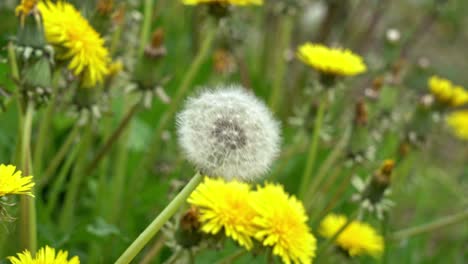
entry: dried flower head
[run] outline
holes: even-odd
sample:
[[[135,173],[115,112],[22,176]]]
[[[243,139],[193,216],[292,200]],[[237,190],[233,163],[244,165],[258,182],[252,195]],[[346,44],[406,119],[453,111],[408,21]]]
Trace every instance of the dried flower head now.
[[[23,177],[21,171],[16,171],[16,167],[13,165],[8,165],[0,164],[0,197],[11,194],[21,194],[33,196],[32,191],[34,184],[32,180],[33,176],[27,176]]]
[[[279,126],[266,106],[254,96],[239,86],[231,86],[212,90],[207,90],[198,95],[187,100],[185,107],[177,116],[179,143],[188,160],[205,174],[212,176],[221,176],[227,179],[251,180],[266,173],[279,150],[280,139]]]
[[[366,64],[363,61],[362,57],[354,53],[347,49],[332,48],[319,44],[305,43],[298,48],[297,53],[298,58],[306,64],[322,73],[334,76],[352,76],[366,72],[367,68]]]
[[[34,258],[28,250],[17,254],[17,257],[15,256],[8,257],[12,264],[46,264],[44,263],[51,264],[79,264],[80,262],[79,258],[76,256],[68,260],[68,252],[60,250],[56,253],[55,249],[48,246],[46,246],[38,250]]]
[[[358,221],[352,221],[338,236],[335,242],[339,247],[347,252],[351,257],[367,254],[376,257],[382,253],[384,248],[384,240],[373,227],[366,223]],[[322,221],[319,228],[319,233],[326,238],[332,238],[348,221],[347,217],[343,215],[329,214]]]

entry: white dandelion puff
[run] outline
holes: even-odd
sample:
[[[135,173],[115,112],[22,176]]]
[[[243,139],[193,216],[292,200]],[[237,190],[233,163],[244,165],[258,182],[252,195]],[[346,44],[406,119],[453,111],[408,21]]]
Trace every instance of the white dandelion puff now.
[[[205,90],[197,96],[188,99],[184,109],[178,114],[177,119],[179,143],[188,160],[194,164],[201,172],[211,176],[221,176],[228,180],[235,178],[242,180],[251,180],[265,174],[279,151],[280,140],[279,125],[263,102],[259,100],[240,86],[234,85],[226,87],[219,87],[213,90]]]

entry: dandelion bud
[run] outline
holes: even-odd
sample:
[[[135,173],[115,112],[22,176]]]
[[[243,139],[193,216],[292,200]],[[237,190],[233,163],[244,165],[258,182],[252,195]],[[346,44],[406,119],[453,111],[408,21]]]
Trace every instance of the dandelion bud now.
[[[388,197],[391,191],[390,189],[391,177],[395,164],[394,160],[385,160],[381,166],[368,180],[364,181],[359,177],[353,177],[352,184],[358,192],[352,196],[352,200],[359,202],[361,207],[371,212],[374,212],[379,219],[383,218],[385,212],[389,210],[394,204]]]
[[[202,238],[202,234],[198,231],[201,225],[199,219],[199,213],[197,207],[191,207],[181,216],[178,229],[175,236],[178,244],[185,248],[190,248],[194,246],[198,245]]]
[[[164,45],[164,31],[162,28],[158,28],[153,32],[150,44],[145,48],[145,55],[149,57],[150,58],[156,59],[165,56],[167,52],[166,48]]]
[[[239,86],[231,86],[212,90],[207,90],[198,95],[187,100],[185,107],[177,116],[179,143],[188,160],[192,162],[203,173],[213,176],[221,176],[229,180],[235,178],[243,180],[251,180],[260,176],[267,172],[273,160],[278,154],[280,141],[279,126],[266,106],[252,95]]]
[[[392,160],[385,160],[381,167],[373,175],[365,193],[366,198],[370,199],[370,202],[374,204],[379,202],[384,195],[384,193],[389,186],[390,185],[391,177],[394,168],[395,162]]]
[[[368,112],[367,107],[364,100],[360,99],[356,104],[355,109],[355,125],[360,126],[366,126],[368,122]]]

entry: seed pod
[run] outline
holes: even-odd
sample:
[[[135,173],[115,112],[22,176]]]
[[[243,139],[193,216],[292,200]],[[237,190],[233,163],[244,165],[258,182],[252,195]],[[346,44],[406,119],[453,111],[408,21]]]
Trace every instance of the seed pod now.
[[[261,176],[267,172],[273,160],[278,155],[280,140],[279,125],[265,104],[239,86],[229,86],[211,90],[206,90],[197,96],[187,100],[185,107],[177,116],[179,143],[188,160],[192,162],[201,172],[211,176],[221,176],[228,180],[236,178],[242,180],[251,180]]]

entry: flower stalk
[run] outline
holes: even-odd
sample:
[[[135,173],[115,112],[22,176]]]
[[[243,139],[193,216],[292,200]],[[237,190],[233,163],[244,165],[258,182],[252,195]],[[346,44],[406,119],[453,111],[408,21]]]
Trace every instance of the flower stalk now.
[[[20,232],[21,248],[31,250],[29,251],[35,252],[37,248],[37,235],[35,202],[34,197],[26,196],[21,196],[20,201]],[[21,143],[21,158],[22,170],[25,175],[32,175],[31,160],[31,151],[30,147],[32,124],[34,112],[34,105],[28,101],[26,108],[26,112],[24,117],[23,132]]]
[[[185,75],[169,107],[162,116],[153,134],[148,153],[144,155],[137,167],[134,181],[135,185],[130,187],[129,193],[136,191],[142,185],[136,185],[143,181],[141,178],[143,176],[145,171],[152,159],[157,156],[157,152],[159,149],[161,138],[164,131],[169,122],[174,116],[182,100],[189,89],[196,75],[199,71],[203,63],[208,56],[216,34],[216,30],[212,29],[206,35],[200,50]]]
[[[154,220],[137,238],[125,251],[119,258],[115,263],[118,264],[127,264],[131,262],[135,257],[144,247],[158,232],[169,219],[173,216],[186,200],[192,192],[198,185],[202,181],[203,177],[200,172],[197,172],[189,182],[182,190],[166,207]]]
[[[418,235],[426,233],[429,233],[441,228],[461,222],[468,220],[468,209],[456,214],[443,217],[432,222],[418,226],[409,228],[395,232],[389,238],[395,240],[400,240],[408,238],[412,236]]]
[[[275,70],[273,76],[272,91],[271,95],[269,99],[269,105],[273,112],[277,112],[278,107],[280,107],[281,103],[280,101],[283,89],[284,79],[287,67],[287,63],[284,58],[285,51],[288,47],[290,43],[293,29],[293,19],[288,16],[284,16],[282,21],[280,22],[278,36],[279,34],[278,45],[276,46],[277,50],[276,52]]]
[[[311,176],[315,164],[317,153],[319,139],[325,113],[326,104],[326,100],[322,100],[320,103],[317,114],[315,118],[313,134],[308,153],[306,165],[300,184],[299,197],[304,198],[306,193],[307,193]]]
[[[20,127],[21,134],[20,153],[21,167],[24,175],[32,175],[31,160],[31,149],[30,149],[32,125],[34,112],[34,106],[31,102],[27,103],[25,110],[22,110],[22,101],[18,91],[20,90],[20,77],[18,65],[13,43],[9,43],[8,48],[8,53],[12,77],[16,82],[17,86],[17,96],[20,115],[20,120],[22,123],[22,127]],[[21,196],[20,201],[20,242],[22,248],[35,252],[37,248],[37,238],[36,215],[36,211],[34,198],[29,196]]]

